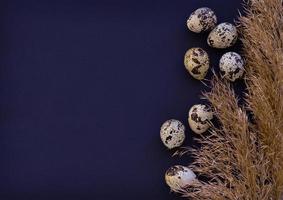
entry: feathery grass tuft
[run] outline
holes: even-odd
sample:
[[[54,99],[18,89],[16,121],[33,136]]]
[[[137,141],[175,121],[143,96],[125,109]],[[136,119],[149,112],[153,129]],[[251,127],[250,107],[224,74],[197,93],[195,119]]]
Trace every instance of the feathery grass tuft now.
[[[188,151],[196,159],[190,167],[201,177],[185,189],[181,188],[179,192],[190,199],[235,200],[278,200],[282,197],[283,185],[283,71],[283,13],[282,0],[251,0],[245,4],[246,15],[239,17],[239,28],[243,45],[243,53],[246,60],[246,75],[245,79],[247,90],[245,105],[240,106],[231,84],[215,76],[211,82],[212,90],[203,95],[209,101],[217,119],[217,125],[212,125],[210,133],[201,137],[198,141],[201,145],[200,149],[195,149]],[[249,119],[247,112],[251,113],[251,119]]]

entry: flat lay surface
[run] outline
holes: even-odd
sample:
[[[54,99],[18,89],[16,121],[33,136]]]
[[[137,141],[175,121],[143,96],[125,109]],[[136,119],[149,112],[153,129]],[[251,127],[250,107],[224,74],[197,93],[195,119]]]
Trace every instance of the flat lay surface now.
[[[200,7],[210,7],[216,12],[219,22],[234,22],[241,7],[241,0],[226,1],[222,0],[213,1],[185,0],[174,1],[166,0],[145,1],[83,0],[34,1],[4,0],[0,2],[1,27],[0,32],[0,161],[0,199],[7,200],[94,200],[131,199],[164,200],[181,199],[175,195],[172,195],[164,182],[164,173],[171,166],[177,164],[186,165],[191,161],[187,158],[171,157],[174,151],[167,150],[161,142],[159,132],[161,124],[168,119],[174,118],[183,122],[186,127],[186,136],[185,145],[193,145],[193,132],[188,128],[187,117],[189,109],[192,105],[200,102],[201,91],[208,89],[205,85],[191,77],[184,67],[183,60],[186,50],[192,47],[201,47],[207,51],[211,60],[211,67],[217,71],[219,60],[222,54],[230,50],[238,50],[239,44],[228,50],[214,50],[206,44],[207,34],[196,34],[189,31],[186,26],[186,20],[192,11]],[[210,71],[207,78],[212,75]]]

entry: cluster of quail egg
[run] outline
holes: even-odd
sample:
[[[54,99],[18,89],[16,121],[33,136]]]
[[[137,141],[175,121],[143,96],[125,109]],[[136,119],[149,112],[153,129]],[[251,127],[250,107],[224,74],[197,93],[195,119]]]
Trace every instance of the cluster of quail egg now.
[[[210,31],[207,38],[207,43],[210,47],[220,49],[228,48],[234,45],[238,38],[238,34],[236,26],[227,22],[221,23],[217,25],[217,18],[214,11],[208,7],[204,7],[196,10],[191,14],[187,20],[187,26],[190,31],[197,33]],[[192,77],[198,80],[204,80],[210,67],[210,61],[208,53],[203,49],[199,47],[190,48],[185,54],[184,59],[184,64],[186,69]],[[169,150],[181,146],[185,139],[185,126],[181,121],[174,119],[170,119],[163,123],[160,130],[160,136],[163,143]],[[202,104],[196,104],[191,107],[188,113],[188,123],[191,130],[197,134],[203,134],[209,129],[213,118],[213,113],[209,106]],[[219,66],[221,77],[233,82],[242,77],[244,72],[244,62],[241,56],[235,52],[226,52],[221,58],[219,62]],[[165,174],[165,180],[168,186],[174,191],[187,187],[196,180],[196,175],[190,168],[176,164],[168,169]]]

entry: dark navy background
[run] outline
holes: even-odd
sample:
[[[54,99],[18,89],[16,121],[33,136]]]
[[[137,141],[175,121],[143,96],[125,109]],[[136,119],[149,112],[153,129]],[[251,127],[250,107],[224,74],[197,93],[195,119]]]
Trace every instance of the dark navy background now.
[[[170,166],[176,164],[189,164],[190,158],[170,158],[173,152],[166,149],[160,142],[159,129],[164,120],[175,118],[186,123],[187,111],[194,104],[200,102],[199,96],[206,86],[190,77],[183,67],[183,55],[188,48],[198,46],[202,47],[208,51],[212,60],[212,66],[217,66],[220,55],[225,51],[213,50],[206,45],[206,34],[200,35],[189,32],[186,27],[186,19],[193,10],[203,6],[208,6],[215,10],[220,22],[228,21],[232,22],[241,7],[241,0],[228,1],[224,0],[150,0],[142,1],[124,0],[120,1],[110,0],[59,0],[55,1],[17,0],[1,0],[0,5],[0,125],[0,200],[110,200],[114,199],[131,200],[161,200],[180,199],[175,195],[170,193],[164,182],[164,172]],[[186,143],[191,146],[193,133],[188,129]]]

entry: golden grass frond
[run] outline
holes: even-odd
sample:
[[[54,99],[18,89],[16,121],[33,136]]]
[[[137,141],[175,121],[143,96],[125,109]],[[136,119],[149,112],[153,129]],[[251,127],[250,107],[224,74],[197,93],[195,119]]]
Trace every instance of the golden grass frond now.
[[[283,13],[282,0],[252,0],[246,3],[246,15],[239,18],[239,26],[242,36],[244,56],[246,60],[246,76],[245,80],[247,88],[246,100],[245,105],[239,106],[238,101],[231,84],[214,76],[211,91],[204,94],[214,110],[217,121],[212,127],[209,134],[201,136],[198,141],[202,146],[198,149],[194,149],[189,152],[196,159],[190,167],[199,175],[199,179],[187,188],[178,191],[190,199],[233,200],[278,200],[282,199],[283,183],[283,68]]]
[[[247,68],[246,81],[248,90],[247,101],[248,108],[252,111],[256,128],[262,145],[261,147],[264,152],[264,156],[268,162],[268,172],[269,184],[273,185],[270,195],[273,199],[280,199],[283,187],[283,100],[283,51],[283,11],[282,0],[258,0],[251,2],[250,10],[248,9],[247,15],[240,18],[240,27],[242,31],[242,38],[244,54],[247,64]]]
[[[264,199],[264,196],[270,188],[264,185],[264,181],[266,181],[266,177],[262,177],[262,179],[258,177],[259,171],[263,166],[267,167],[264,162],[258,155],[261,150],[258,147],[258,142],[257,133],[253,132],[251,127],[245,110],[238,105],[238,101],[234,92],[230,84],[215,77],[212,82],[212,90],[204,95],[211,104],[214,109],[214,115],[217,117],[219,126],[212,126],[210,134],[203,136],[197,141],[202,145],[200,149],[195,149],[190,152],[196,160],[190,167],[198,174],[206,180],[198,181],[182,192],[185,197],[190,197],[190,199],[219,199],[223,200],[229,199],[233,200],[246,199],[252,200],[259,199]]]

